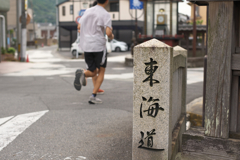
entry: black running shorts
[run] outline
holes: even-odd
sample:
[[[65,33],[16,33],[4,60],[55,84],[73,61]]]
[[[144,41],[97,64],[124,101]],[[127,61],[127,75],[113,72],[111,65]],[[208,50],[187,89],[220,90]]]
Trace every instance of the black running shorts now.
[[[101,67],[106,68],[107,62],[107,55],[106,51],[105,54],[103,50],[102,52],[84,52],[85,62],[87,66],[87,70],[91,70],[89,71],[94,72],[96,69],[97,68],[99,69]]]

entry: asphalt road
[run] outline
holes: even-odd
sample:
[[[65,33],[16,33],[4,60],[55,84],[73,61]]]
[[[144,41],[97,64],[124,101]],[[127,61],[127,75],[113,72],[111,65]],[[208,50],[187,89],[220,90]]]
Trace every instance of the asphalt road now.
[[[108,67],[106,71],[106,77],[101,88],[105,90],[105,94],[97,96],[103,100],[103,104],[93,105],[88,105],[88,99],[92,92],[93,87],[90,79],[88,79],[88,85],[79,92],[73,88],[74,72],[78,67],[85,68],[85,63],[80,59],[74,59],[68,55],[67,51],[56,53],[51,52],[55,47],[38,48],[37,52],[33,50],[29,52],[30,61],[29,68],[15,72],[6,74],[0,74],[0,119],[7,117],[42,111],[47,112],[24,130],[19,129],[19,133],[15,139],[9,142],[9,138],[2,139],[7,145],[1,149],[1,140],[0,143],[0,160],[47,160],[51,159],[56,160],[80,160],[84,159],[93,160],[131,160],[132,127],[133,93],[133,78],[130,76],[134,68],[125,66],[123,60],[124,56],[130,54],[130,52],[123,52],[119,53],[113,52],[109,54]],[[202,82],[191,83],[187,87],[187,103],[202,95]],[[1,138],[1,127],[8,125],[11,120],[0,123],[0,140]],[[12,133],[16,133],[12,126]],[[25,119],[23,119],[23,124],[26,124]],[[4,128],[9,130],[9,127]]]

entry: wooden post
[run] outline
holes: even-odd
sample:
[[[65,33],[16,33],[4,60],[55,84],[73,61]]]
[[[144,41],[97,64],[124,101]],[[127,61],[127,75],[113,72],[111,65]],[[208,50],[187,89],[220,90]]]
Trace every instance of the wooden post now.
[[[193,53],[193,57],[196,57],[196,41],[197,37],[196,28],[196,12],[195,14],[196,10],[196,6],[197,5],[193,4],[194,5],[194,9],[193,18],[194,16],[193,21],[193,50],[192,48]]]
[[[239,79],[240,81],[239,75],[235,75],[233,74],[232,77],[231,99],[230,125],[230,131],[231,131],[230,135],[233,139],[238,131],[239,133],[240,131],[240,124],[239,120],[240,120],[239,95],[240,95],[239,92],[240,87],[239,86]],[[235,51],[232,56],[234,57],[238,55],[239,55],[239,21],[240,13],[239,11],[240,3],[234,3],[234,7],[233,14],[234,12],[233,29],[233,35],[232,39],[233,41],[232,46],[232,50]],[[234,64],[239,64],[239,60],[236,58],[232,58],[232,69],[235,70],[233,73],[238,69],[237,65]],[[237,63],[234,63],[235,62]]]
[[[234,2],[209,2],[209,8],[208,41],[208,51],[207,74],[206,93],[205,132],[205,136],[210,136],[224,138],[229,138],[229,122],[231,85],[231,65],[232,43],[232,32],[233,10]]]
[[[144,34],[147,35],[147,3],[148,2],[144,1]]]
[[[233,132],[237,132],[237,127],[238,121],[237,123],[238,109],[238,97],[239,99],[238,95],[239,81],[239,77],[237,76],[233,76],[232,79],[232,86],[231,101],[231,109],[230,116],[231,114],[230,119],[230,131]]]
[[[202,32],[202,51],[203,55],[205,55],[204,51],[205,43],[204,45],[205,38],[205,34],[206,33]]]
[[[187,34],[186,38],[187,36],[186,42],[187,48],[187,52],[189,55],[189,38],[190,34],[188,32]]]
[[[237,105],[238,111],[237,124],[237,132],[240,133],[240,87],[238,87],[238,107]],[[238,85],[240,86],[240,79]]]
[[[172,36],[172,0],[170,0],[170,36]]]

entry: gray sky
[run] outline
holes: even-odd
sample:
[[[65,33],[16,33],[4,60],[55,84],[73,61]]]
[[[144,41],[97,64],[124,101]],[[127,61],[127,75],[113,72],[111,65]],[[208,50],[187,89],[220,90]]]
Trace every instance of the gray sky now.
[[[187,5],[188,1],[184,0],[184,2],[179,2],[179,13],[185,14],[190,16],[191,14],[191,8],[188,4]]]

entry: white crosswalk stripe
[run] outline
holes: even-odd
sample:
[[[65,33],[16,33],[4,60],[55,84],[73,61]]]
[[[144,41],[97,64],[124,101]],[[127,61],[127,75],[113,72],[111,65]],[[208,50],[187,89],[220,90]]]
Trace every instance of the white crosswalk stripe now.
[[[190,84],[199,82],[203,82],[203,75],[204,69],[202,68],[188,68],[187,71],[187,84]]]
[[[0,125],[1,125],[6,122],[12,118],[14,117],[12,115],[11,117],[1,118],[0,121]]]
[[[31,50],[33,51],[28,51],[27,53],[29,56],[30,62],[33,62],[31,66],[27,69],[25,69],[21,71],[11,73],[7,73],[3,75],[6,76],[17,76],[15,77],[24,76],[48,76],[61,75],[73,73],[80,68],[73,68],[67,67],[61,64],[56,64],[56,62],[85,62],[85,60],[83,59],[74,59],[76,60],[68,59],[61,59],[52,55],[51,51]],[[108,58],[108,62],[120,62],[124,63],[125,61],[125,56],[118,56],[114,57],[110,57]],[[120,70],[124,70],[124,68],[120,68]],[[117,70],[119,70],[119,68],[114,68]]]
[[[12,117],[2,118],[0,120],[1,124],[0,122],[0,151],[13,141],[15,138],[23,132],[30,126],[40,118],[46,113],[48,112],[48,110],[44,110],[46,111],[43,111],[31,113],[19,115],[15,116],[17,117],[12,118],[13,116]],[[9,120],[10,119],[12,120]]]
[[[80,62],[84,62],[84,59],[74,59],[76,60],[68,59],[61,59],[53,56],[50,51],[32,50],[34,51],[28,51],[27,55],[28,53],[31,62],[35,62],[33,66],[27,69],[17,72],[5,74],[5,76],[49,76],[60,75],[60,77],[74,77],[75,75],[75,71],[80,68],[72,68],[59,64],[53,63],[56,62],[73,62],[77,61]],[[203,68],[188,68],[187,71],[187,84],[197,83],[198,82],[202,82],[203,80]],[[107,74],[105,74],[105,79],[118,79],[127,80],[125,79],[133,80],[133,72],[129,73]],[[113,62],[124,63],[126,55],[122,55],[120,56],[110,57],[108,58],[108,62]],[[112,68],[112,70],[119,71],[124,71],[127,69],[125,68]]]

